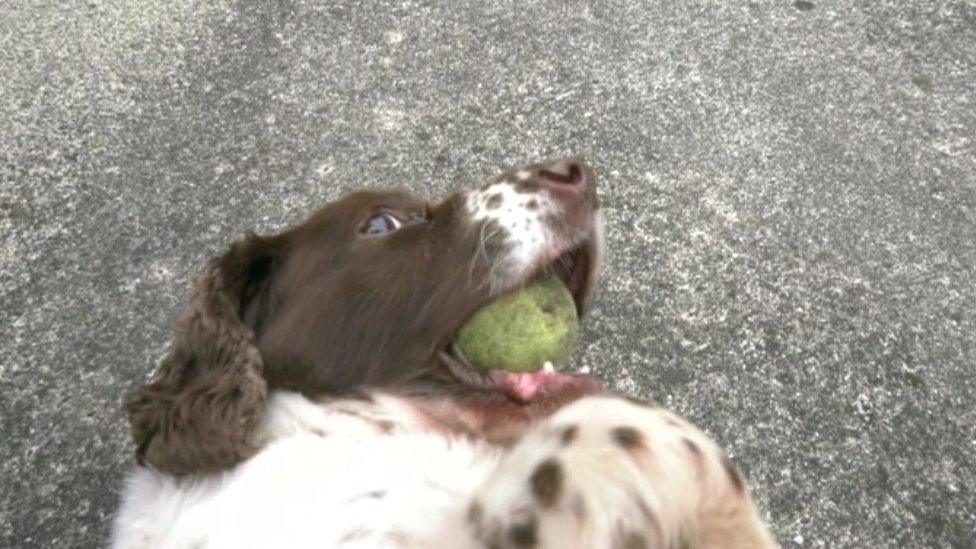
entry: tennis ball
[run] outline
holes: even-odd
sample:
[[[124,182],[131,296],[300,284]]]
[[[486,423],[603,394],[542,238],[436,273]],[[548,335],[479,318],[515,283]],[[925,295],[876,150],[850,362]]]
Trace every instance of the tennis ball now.
[[[539,278],[517,292],[499,297],[480,308],[461,328],[455,340],[455,350],[475,369],[482,372],[497,369],[519,373],[532,372],[542,369],[546,361],[560,367],[567,362],[574,348],[578,333],[578,317],[573,296],[559,278],[553,275],[547,275]]]

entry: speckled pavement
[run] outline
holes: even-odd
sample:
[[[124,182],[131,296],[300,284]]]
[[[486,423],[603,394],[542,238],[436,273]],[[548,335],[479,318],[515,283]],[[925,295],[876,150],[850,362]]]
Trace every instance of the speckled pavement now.
[[[973,547],[976,528],[976,27],[976,3],[962,1],[590,2],[398,2],[129,0],[124,2],[10,0],[0,9],[0,547],[102,546],[131,452],[119,403],[123,391],[146,377],[163,353],[188,293],[188,281],[214,252],[245,230],[275,231],[351,188],[400,185],[432,197],[514,165],[570,152],[584,155],[597,169],[609,224],[609,262],[575,364],[601,373],[617,387],[665,403],[700,424],[728,448],[753,485],[757,501],[784,547]]]

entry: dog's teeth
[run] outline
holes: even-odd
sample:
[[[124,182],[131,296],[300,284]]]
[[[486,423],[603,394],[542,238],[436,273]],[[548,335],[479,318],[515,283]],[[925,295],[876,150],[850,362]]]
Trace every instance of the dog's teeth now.
[[[550,361],[546,361],[543,365],[543,371],[547,373],[553,373],[555,372],[555,368],[552,362]]]

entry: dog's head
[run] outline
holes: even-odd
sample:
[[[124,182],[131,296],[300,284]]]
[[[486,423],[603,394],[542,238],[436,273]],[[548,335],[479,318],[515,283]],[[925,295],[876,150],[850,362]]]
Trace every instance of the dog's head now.
[[[579,160],[563,159],[551,163],[529,166],[498,176],[476,188],[460,190],[435,205],[400,191],[355,193],[326,206],[290,230],[271,236],[248,236],[212,261],[209,271],[197,281],[196,294],[172,347],[153,382],[132,392],[125,398],[140,461],[175,475],[224,469],[252,453],[246,438],[262,412],[268,388],[289,388],[313,396],[367,388],[405,389],[412,386],[459,395],[495,395],[518,405],[596,386],[588,377],[559,373],[477,375],[445,355],[459,327],[480,306],[497,295],[516,290],[545,270],[557,273],[571,291],[581,314],[585,310],[602,253],[602,227],[592,170]]]

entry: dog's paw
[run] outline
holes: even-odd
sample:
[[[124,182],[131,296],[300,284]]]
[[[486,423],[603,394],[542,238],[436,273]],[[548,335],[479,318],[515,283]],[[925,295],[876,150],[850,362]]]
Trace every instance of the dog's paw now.
[[[724,452],[703,433],[669,411],[616,397],[588,397],[567,406],[528,433],[504,459],[468,508],[466,521],[476,539],[487,548],[549,547],[554,548],[758,547],[774,546],[750,499],[745,483]]]

